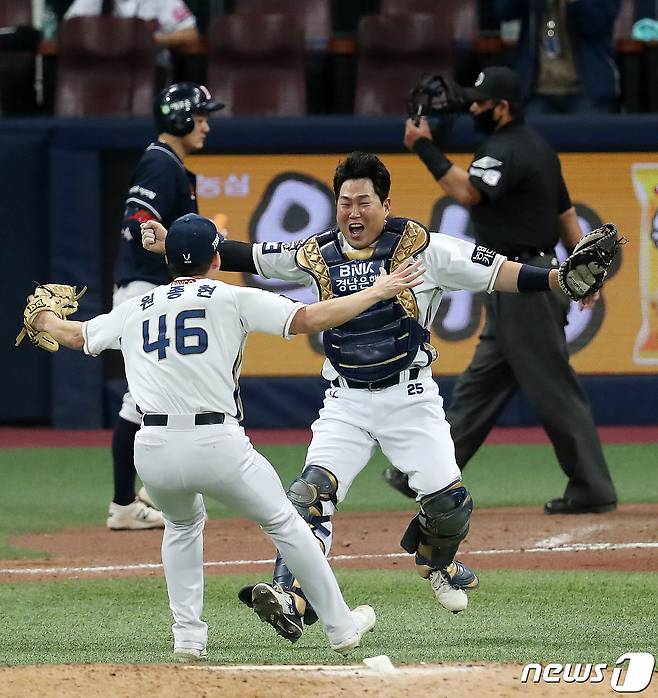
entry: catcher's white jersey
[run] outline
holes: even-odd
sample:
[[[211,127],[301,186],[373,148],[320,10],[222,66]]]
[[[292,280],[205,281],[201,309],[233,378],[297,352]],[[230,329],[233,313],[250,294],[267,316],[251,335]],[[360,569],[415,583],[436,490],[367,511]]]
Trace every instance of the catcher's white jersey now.
[[[94,356],[107,349],[121,349],[125,360],[126,375],[131,392],[143,413],[192,414],[202,412],[220,412],[242,419],[238,382],[247,333],[256,331],[288,338],[291,321],[301,304],[263,290],[238,287],[207,279],[179,278],[167,285],[157,287],[147,293],[128,300],[116,307],[108,314],[98,316],[84,324],[85,352]]]
[[[419,309],[419,323],[426,328],[430,328],[445,291],[463,290],[492,292],[498,272],[506,257],[452,236],[431,232],[429,246],[417,256],[423,263],[427,270],[424,275],[422,284],[414,289]],[[300,243],[280,243],[267,242],[253,245],[252,250],[255,265],[260,275],[269,278],[275,278],[315,287],[313,279],[307,272],[298,268],[295,262],[295,256]],[[362,263],[359,275],[349,279],[349,290],[357,291],[373,284],[375,276],[368,271],[368,260]],[[426,367],[431,359],[421,348],[412,366]],[[333,380],[338,374],[327,360],[321,372],[326,379]],[[339,233],[343,251],[348,253],[352,248]]]

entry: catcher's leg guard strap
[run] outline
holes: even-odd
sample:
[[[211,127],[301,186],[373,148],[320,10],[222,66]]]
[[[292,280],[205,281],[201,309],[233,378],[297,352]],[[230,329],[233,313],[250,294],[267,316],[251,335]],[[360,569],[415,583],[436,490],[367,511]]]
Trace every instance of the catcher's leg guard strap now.
[[[401,547],[408,552],[417,554],[417,561],[433,568],[444,568],[452,562],[460,543],[467,535],[473,503],[469,492],[460,482],[448,488],[424,497],[420,503],[421,508],[419,513],[410,523],[401,541]]]

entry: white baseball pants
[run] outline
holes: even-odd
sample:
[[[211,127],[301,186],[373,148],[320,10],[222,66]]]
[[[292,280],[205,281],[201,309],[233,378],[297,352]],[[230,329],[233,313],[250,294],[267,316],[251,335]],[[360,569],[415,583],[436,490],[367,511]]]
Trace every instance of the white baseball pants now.
[[[313,437],[306,456],[306,465],[317,465],[325,468],[336,476],[338,483],[337,499],[339,503],[344,500],[354,479],[368,463],[377,444],[392,465],[408,475],[410,487],[418,493],[418,499],[443,489],[461,478],[461,473],[456,463],[454,446],[443,408],[443,401],[429,368],[422,369],[418,379],[375,391],[363,389],[333,387],[327,389],[323,405],[318,418],[312,425]],[[327,522],[315,533],[323,541],[328,555],[331,544],[331,522]],[[323,513],[330,516],[335,510],[331,502],[323,502]]]
[[[166,427],[150,426],[141,428],[135,439],[135,462],[137,470],[156,506],[161,509],[166,522],[162,545],[162,558],[174,623],[172,627],[175,647],[204,649],[207,642],[207,625],[201,619],[203,607],[203,534],[205,509],[201,495],[211,496],[234,507],[243,515],[256,521],[271,538],[291,570],[309,592],[308,597],[323,624],[331,643],[339,644],[358,632],[354,620],[344,600],[332,571],[309,528],[287,498],[278,476],[269,462],[255,450],[237,421],[231,418],[221,425],[194,426],[194,415],[175,416]]]

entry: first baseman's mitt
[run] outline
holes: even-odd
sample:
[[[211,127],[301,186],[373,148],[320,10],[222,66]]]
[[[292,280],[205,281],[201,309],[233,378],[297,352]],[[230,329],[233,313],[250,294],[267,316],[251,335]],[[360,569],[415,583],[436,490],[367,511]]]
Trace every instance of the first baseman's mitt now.
[[[78,293],[75,286],[60,284],[39,284],[32,295],[28,297],[26,306],[23,313],[23,326],[16,339],[15,346],[19,345],[26,336],[36,346],[50,352],[56,352],[59,348],[59,344],[49,333],[36,330],[32,324],[37,314],[43,311],[51,311],[60,318],[64,318],[76,312],[79,306],[78,301],[86,291],[86,286]]]
[[[578,301],[598,291],[602,286],[608,269],[612,263],[620,245],[626,242],[625,238],[619,238],[615,225],[609,223],[595,229],[581,239],[574,249],[572,253],[560,266],[558,272],[558,279],[561,290],[574,301]]]

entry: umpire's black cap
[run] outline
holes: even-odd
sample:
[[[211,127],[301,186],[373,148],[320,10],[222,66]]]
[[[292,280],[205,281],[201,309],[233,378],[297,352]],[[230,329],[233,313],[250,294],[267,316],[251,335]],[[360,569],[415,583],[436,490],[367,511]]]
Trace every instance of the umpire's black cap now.
[[[468,101],[481,101],[489,99],[504,99],[514,103],[522,101],[522,91],[521,82],[517,73],[505,66],[492,66],[484,69],[478,76],[473,87],[464,88],[464,93]]]
[[[224,237],[218,232],[214,223],[208,219],[196,214],[187,214],[174,221],[169,230],[165,239],[165,252],[168,263],[179,268],[184,268],[188,266],[192,269],[206,265],[210,265],[220,243],[224,241]]]

